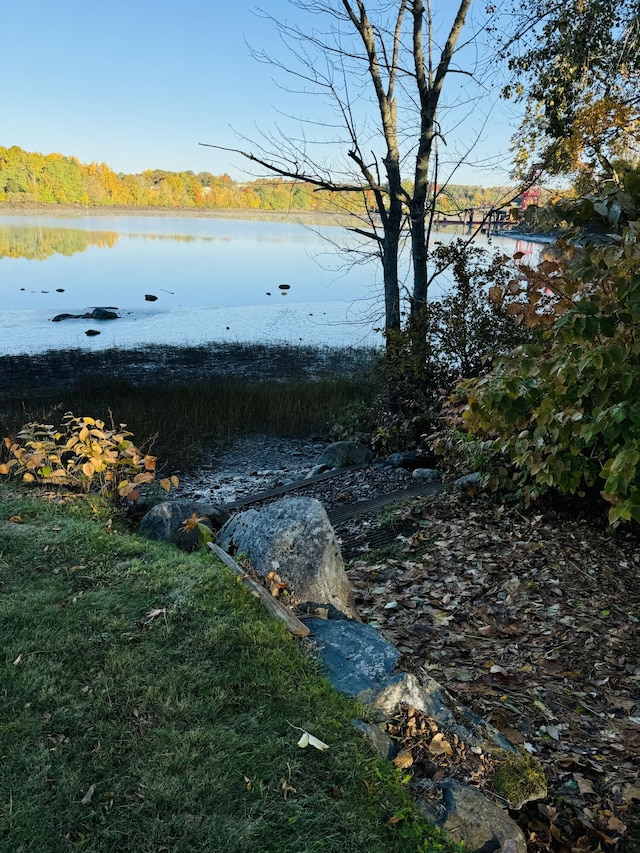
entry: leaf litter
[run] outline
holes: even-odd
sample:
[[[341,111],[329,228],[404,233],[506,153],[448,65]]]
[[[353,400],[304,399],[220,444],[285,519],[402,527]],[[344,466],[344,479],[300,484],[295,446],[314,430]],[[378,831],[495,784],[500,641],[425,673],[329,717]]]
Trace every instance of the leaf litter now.
[[[586,521],[552,513],[540,514],[497,503],[489,497],[448,494],[415,500],[398,508],[395,525],[403,532],[384,551],[371,551],[361,531],[377,529],[376,519],[357,519],[338,529],[339,536],[349,540],[357,530],[360,554],[353,551],[347,569],[362,619],[374,625],[402,652],[401,667],[421,671],[439,681],[461,702],[498,728],[506,737],[541,761],[550,791],[545,801],[527,803],[519,812],[511,811],[527,835],[529,851],[632,850],[640,843],[640,696],[640,592],[636,583],[640,561],[640,539],[628,531],[607,532]],[[492,770],[474,759],[467,749],[435,731],[412,733],[406,718],[393,733],[399,743],[398,766],[438,779],[443,771],[483,788]]]

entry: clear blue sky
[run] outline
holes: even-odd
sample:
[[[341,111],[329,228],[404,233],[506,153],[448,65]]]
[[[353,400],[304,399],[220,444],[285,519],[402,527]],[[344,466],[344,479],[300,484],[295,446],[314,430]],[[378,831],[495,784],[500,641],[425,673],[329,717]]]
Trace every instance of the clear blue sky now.
[[[105,162],[118,172],[139,172],[148,168],[203,171],[242,177],[246,164],[238,156],[198,146],[199,142],[245,147],[235,136],[232,128],[251,137],[260,137],[255,128],[267,129],[284,120],[277,111],[300,112],[300,100],[281,91],[273,82],[274,70],[251,59],[247,44],[284,56],[274,28],[255,14],[255,0],[109,0],[108,4],[74,0],[15,0],[2,4],[2,47],[0,51],[0,145],[17,145],[26,150],[74,155],[84,162]],[[498,107],[483,135],[479,154],[495,155],[503,151],[502,163],[509,167],[508,146],[513,127],[509,120],[510,107]],[[474,171],[465,167],[459,171],[456,182],[501,183],[505,174]],[[294,15],[287,0],[263,0],[262,7],[279,20]],[[462,143],[469,138],[470,125],[467,121],[458,132]],[[447,151],[453,151],[457,141],[452,135],[447,141]],[[311,116],[314,105],[307,100],[306,111]],[[443,10],[451,6],[450,0],[441,0]]]

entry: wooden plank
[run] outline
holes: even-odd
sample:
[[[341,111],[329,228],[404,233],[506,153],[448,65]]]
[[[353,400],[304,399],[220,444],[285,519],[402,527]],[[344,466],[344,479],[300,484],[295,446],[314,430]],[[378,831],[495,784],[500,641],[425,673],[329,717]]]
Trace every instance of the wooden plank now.
[[[236,576],[240,578],[247,587],[262,603],[272,616],[284,623],[291,634],[295,636],[308,636],[310,632],[309,628],[305,625],[286,607],[264,587],[253,580],[236,562],[233,558],[217,545],[211,542],[208,547]]]
[[[368,463],[363,463],[356,465],[334,469],[309,479],[298,480],[291,484],[260,492],[249,495],[232,502],[223,505],[223,509],[228,510],[240,509],[253,503],[279,496],[294,491],[303,489],[326,480],[348,474],[352,472],[360,470],[368,465]]]

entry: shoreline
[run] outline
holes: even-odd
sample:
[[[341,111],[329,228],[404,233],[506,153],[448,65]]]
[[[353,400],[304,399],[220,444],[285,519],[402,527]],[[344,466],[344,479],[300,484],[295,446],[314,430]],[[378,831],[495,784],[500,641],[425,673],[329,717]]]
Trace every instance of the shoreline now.
[[[310,225],[333,225],[340,226],[352,221],[348,214],[303,210],[271,210],[240,208],[205,208],[131,207],[122,205],[106,206],[88,206],[80,205],[35,203],[19,204],[0,202],[0,216],[46,216],[64,218],[87,217],[111,217],[140,216],[154,218],[189,218],[232,219],[263,221],[287,221]]]
[[[132,347],[115,347],[94,351],[76,348],[51,349],[33,354],[0,354],[0,394],[47,386],[48,390],[60,390],[79,382],[104,377],[138,386],[161,384],[207,382],[282,382],[302,380],[335,379],[364,374],[372,368],[380,351],[373,347],[291,344],[285,342],[253,343],[212,342],[192,345],[157,344]]]

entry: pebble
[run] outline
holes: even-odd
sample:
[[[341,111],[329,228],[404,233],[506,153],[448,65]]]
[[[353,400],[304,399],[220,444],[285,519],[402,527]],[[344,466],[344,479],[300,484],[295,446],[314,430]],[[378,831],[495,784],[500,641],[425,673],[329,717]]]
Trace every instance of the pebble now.
[[[194,497],[220,504],[230,503],[262,491],[270,490],[297,480],[303,480],[313,468],[317,459],[328,442],[306,439],[284,439],[261,436],[239,439],[231,449],[223,452],[209,463],[190,475],[182,477],[176,497]],[[412,485],[411,474],[403,469],[376,464],[295,489],[291,494],[316,498],[328,508],[338,504],[349,504],[391,493]]]

